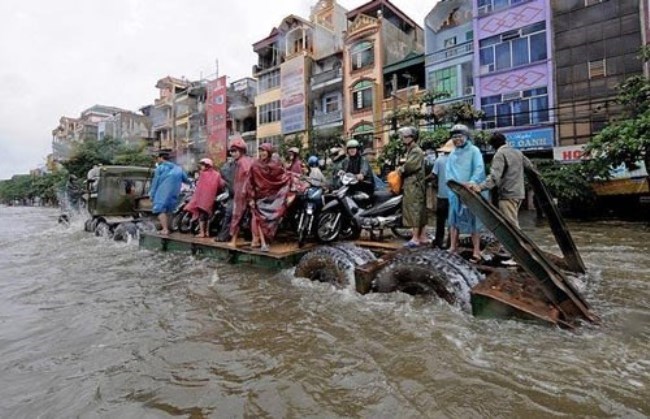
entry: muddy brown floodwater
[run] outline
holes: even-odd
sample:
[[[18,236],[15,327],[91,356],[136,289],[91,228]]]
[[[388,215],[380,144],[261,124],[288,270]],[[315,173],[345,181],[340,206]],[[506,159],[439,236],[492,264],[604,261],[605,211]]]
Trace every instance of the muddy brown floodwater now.
[[[0,216],[0,416],[4,418],[99,418],[350,417],[392,418],[439,417],[463,418],[482,417],[644,417],[650,414],[650,228],[644,224],[606,222],[568,223],[590,272],[584,280],[586,297],[603,320],[601,326],[583,326],[577,333],[520,322],[476,319],[441,302],[399,294],[366,296],[293,277],[290,270],[279,273],[223,265],[186,256],[140,251],[136,243],[115,243],[83,233],[80,220],[67,229],[56,225],[57,210],[1,207]],[[552,237],[545,226],[536,227],[530,217],[524,217],[523,228],[544,248],[553,250]]]

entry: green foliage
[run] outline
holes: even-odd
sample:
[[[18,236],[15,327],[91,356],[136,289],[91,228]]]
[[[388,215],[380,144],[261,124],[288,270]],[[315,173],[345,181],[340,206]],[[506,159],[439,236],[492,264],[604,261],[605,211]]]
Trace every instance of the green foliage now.
[[[53,205],[57,203],[57,192],[63,188],[68,177],[67,172],[61,170],[53,173],[49,173],[37,176],[23,175],[17,175],[8,180],[0,181],[0,202],[7,203],[11,203],[17,200],[22,203],[29,203],[37,197],[41,199],[43,203]]]
[[[289,148],[293,147],[297,147],[301,152],[301,158],[306,154],[306,150],[304,148],[303,134],[292,134],[290,135],[286,135],[279,148],[277,151],[282,158],[286,158]]]
[[[381,154],[378,159],[380,165],[388,165],[392,167],[396,167],[399,161],[400,157],[404,155],[406,150],[402,142],[397,134],[392,134],[389,139],[389,141],[383,148]]]
[[[101,141],[84,141],[75,145],[71,158],[63,164],[69,173],[81,178],[85,178],[89,170],[96,165],[130,165],[148,167],[152,164],[153,157],[145,152],[145,146],[134,146],[126,144],[119,140],[108,137]]]
[[[584,165],[580,164],[562,164],[549,160],[536,160],[534,163],[540,173],[543,180],[552,196],[558,200],[558,204],[560,208],[583,213],[594,206],[596,200],[596,196],[592,188]]]
[[[459,123],[464,124],[470,127],[473,127],[477,121],[483,118],[485,114],[482,110],[476,108],[471,104],[464,102],[455,102],[445,107],[445,119],[449,122],[454,124]]]
[[[449,140],[450,136],[450,132],[448,128],[444,127],[438,127],[433,130],[421,130],[419,143],[421,148],[425,150],[430,149],[436,149],[442,146]]]
[[[650,147],[650,109],[634,118],[624,120],[606,127],[587,144],[585,152],[590,158],[587,164],[591,176],[598,176],[602,178],[609,178],[611,168],[625,164],[628,169],[633,170],[637,167],[637,162],[648,158]]]
[[[316,129],[311,132],[310,154],[313,154],[323,158],[327,157],[329,149],[333,147],[338,147],[344,144],[342,127],[335,127],[337,128]]]
[[[625,107],[626,113],[625,118],[609,125],[593,138],[589,142],[585,148],[585,154],[591,159],[586,163],[588,174],[592,177],[600,177],[606,179],[610,177],[610,169],[625,164],[628,169],[633,170],[637,167],[637,162],[645,160],[647,165],[650,159],[650,80],[643,76],[634,76],[627,79],[618,87],[619,91],[617,101]],[[650,57],[650,48],[644,47],[641,51],[640,57],[646,62]]]

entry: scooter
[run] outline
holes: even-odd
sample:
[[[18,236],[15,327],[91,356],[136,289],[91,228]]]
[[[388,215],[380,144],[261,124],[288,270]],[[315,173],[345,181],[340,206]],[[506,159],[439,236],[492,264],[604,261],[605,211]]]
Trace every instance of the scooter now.
[[[230,198],[230,192],[226,189],[225,191],[215,197],[213,212],[208,220],[207,229],[212,235],[218,232],[221,222],[224,218]],[[180,227],[179,229],[181,233],[190,233],[197,234],[199,231],[199,221],[192,219],[192,213],[184,210],[180,223]]]
[[[316,221],[320,212],[324,205],[324,189],[320,182],[314,179],[307,178],[305,181],[308,185],[300,197],[299,209],[297,226],[298,246],[302,247],[309,236],[313,236]]]
[[[184,233],[188,233],[190,231],[190,227],[187,223],[183,224],[183,222],[188,213],[185,210],[186,205],[190,202],[195,189],[193,185],[188,188],[182,191],[180,195],[178,203],[176,208],[173,212],[171,217],[170,226],[171,231],[179,231]]]
[[[340,178],[342,187],[332,193],[332,199],[323,208],[318,218],[317,229],[317,237],[321,242],[329,243],[338,239],[345,240],[357,240],[363,230],[369,231],[374,238],[374,231],[382,231],[389,227],[395,236],[407,239],[411,236],[410,230],[403,227],[402,222],[402,195],[394,195],[388,191],[376,191],[373,196],[361,191],[355,191],[354,187],[358,182],[356,175],[349,173],[345,173]]]

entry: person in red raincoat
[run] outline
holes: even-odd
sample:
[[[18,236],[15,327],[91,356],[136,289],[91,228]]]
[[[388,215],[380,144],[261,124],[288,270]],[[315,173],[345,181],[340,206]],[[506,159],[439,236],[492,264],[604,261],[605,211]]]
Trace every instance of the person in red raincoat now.
[[[292,177],[284,168],[280,161],[272,158],[274,148],[268,143],[264,143],[259,146],[259,157],[251,167],[248,189],[249,204],[252,209],[253,248],[259,245],[262,251],[268,251],[269,249],[267,241],[272,239],[275,235],[278,227],[287,209],[287,197],[290,191]]]
[[[229,152],[234,161],[235,166],[234,171],[233,183],[230,188],[233,192],[233,201],[232,215],[230,227],[230,233],[231,237],[230,246],[235,247],[236,245],[241,223],[248,208],[247,192],[250,170],[253,162],[252,158],[246,155],[247,146],[243,139],[239,137],[234,139],[230,146]]]
[[[214,202],[217,194],[225,187],[225,183],[219,172],[214,169],[212,160],[208,158],[200,159],[199,166],[199,177],[197,183],[196,189],[191,199],[186,208],[186,210],[192,214],[192,219],[199,219],[199,233],[196,237],[204,238],[208,238],[207,225],[208,221],[213,211]]]
[[[302,175],[302,162],[300,158],[300,150],[296,147],[291,147],[288,151],[287,171],[293,174],[298,177]]]

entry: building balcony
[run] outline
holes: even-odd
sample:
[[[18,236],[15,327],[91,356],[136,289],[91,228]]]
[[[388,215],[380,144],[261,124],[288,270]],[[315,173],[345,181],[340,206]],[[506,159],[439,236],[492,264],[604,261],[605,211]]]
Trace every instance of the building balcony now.
[[[166,118],[168,119],[158,120],[160,121],[154,121],[152,125],[152,130],[154,131],[158,131],[171,128],[172,126],[172,122],[170,118]]]
[[[160,98],[154,100],[154,106],[157,107],[162,107],[167,106],[171,107],[172,103],[172,102],[171,98]]]
[[[253,117],[256,115],[256,109],[254,104],[250,103],[236,103],[228,107],[228,112],[232,118],[238,120],[242,120],[246,118]]]
[[[473,42],[468,42],[466,43],[460,44],[446,49],[441,51],[434,52],[434,53],[426,57],[426,66],[429,66],[457,57],[470,54],[473,52]]]
[[[313,118],[313,126],[316,127],[335,124],[343,122],[343,111],[341,110],[327,113],[316,113]]]
[[[343,77],[342,70],[340,67],[335,69],[329,70],[324,72],[313,75],[311,79],[311,87],[313,91],[325,88],[325,87],[342,83]]]
[[[253,131],[248,131],[240,133],[236,133],[230,134],[228,138],[229,140],[230,141],[237,137],[241,136],[245,141],[253,140],[256,139],[257,131],[255,130],[251,130]]]

